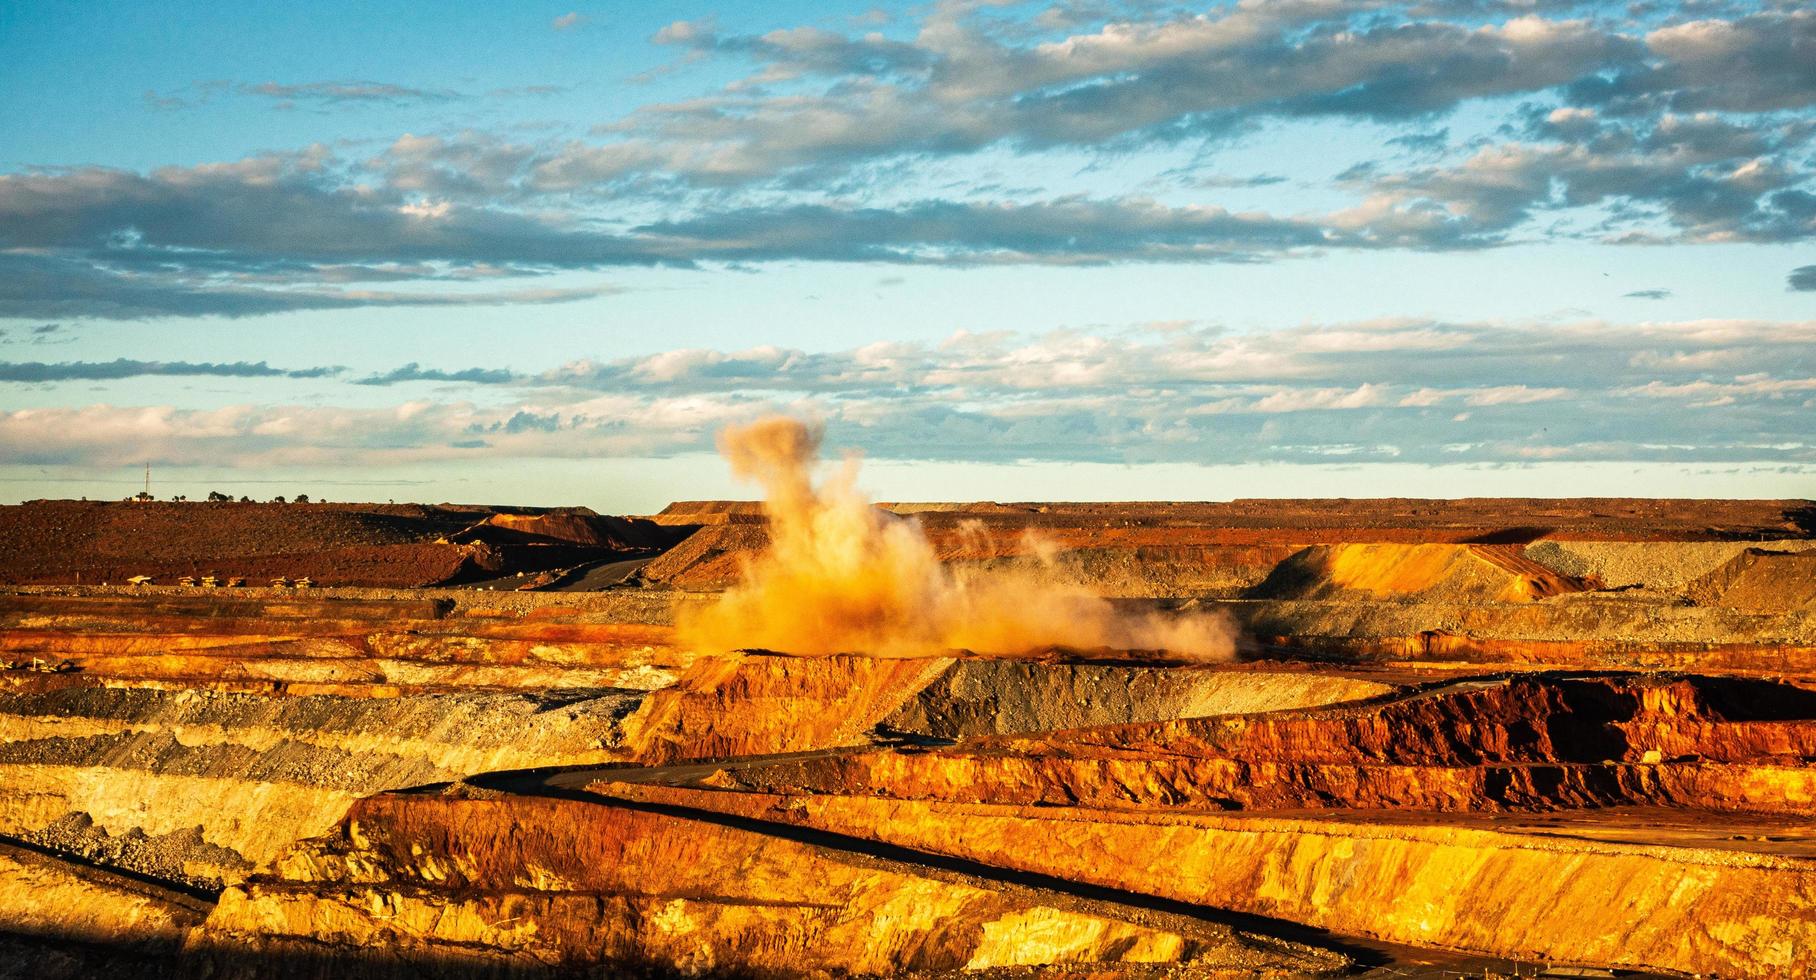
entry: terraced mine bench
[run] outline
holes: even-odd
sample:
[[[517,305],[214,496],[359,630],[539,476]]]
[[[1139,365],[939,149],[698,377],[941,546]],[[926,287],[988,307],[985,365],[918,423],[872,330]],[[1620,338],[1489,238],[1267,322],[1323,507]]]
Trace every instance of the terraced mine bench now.
[[[1075,571],[1128,603],[1227,615],[1242,634],[1235,660],[1207,664],[1161,651],[1047,648],[994,657],[958,650],[893,658],[688,650],[673,630],[675,611],[703,601],[767,538],[760,516],[744,506],[682,507],[656,522],[694,536],[642,568],[639,587],[592,595],[403,589],[233,590],[23,588],[0,594],[0,660],[70,663],[69,672],[0,671],[0,949],[17,961],[125,976],[211,971],[213,976],[545,976],[573,969],[776,973],[1041,971],[1109,976],[1533,973],[1543,966],[1725,975],[1808,975],[1816,914],[1816,612],[1805,502],[1749,502],[1728,512],[1626,501],[1533,502],[1518,529],[1484,503],[1397,502],[1285,513],[1259,502],[1212,505],[996,505],[925,510],[921,520],[944,559],[978,570],[1023,561],[1022,530],[1053,533]],[[529,517],[461,527],[478,543],[534,532],[576,535],[604,525]]]

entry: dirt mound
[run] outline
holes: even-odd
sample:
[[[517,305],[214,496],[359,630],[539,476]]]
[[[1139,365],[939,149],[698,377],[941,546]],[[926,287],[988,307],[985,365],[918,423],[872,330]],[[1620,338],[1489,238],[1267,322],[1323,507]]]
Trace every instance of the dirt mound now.
[[[650,693],[636,713],[624,721],[624,745],[638,760],[651,763],[809,750],[866,743],[875,725],[947,668],[951,660],[881,660],[855,656],[800,658],[755,653],[697,660],[676,685]]]
[[[985,734],[1026,733],[1170,719],[1298,708],[1377,696],[1394,690],[1391,686],[1370,680],[1299,672],[1262,673],[1257,671],[1099,664],[1077,664],[998,660],[968,660],[957,662],[882,722],[879,731],[923,734],[947,738]]]
[[[1530,602],[1565,593],[1585,591],[1597,584],[1564,576],[1519,555],[1515,549],[1494,546],[1431,544],[1349,544],[1315,546],[1302,550],[1276,567],[1266,580],[1249,592],[1249,599],[1324,599],[1393,598],[1434,602],[1477,603]]]
[[[462,531],[454,540],[487,540],[496,543],[562,543],[627,552],[654,550],[666,547],[677,537],[673,530],[647,520],[597,515],[585,509],[527,514],[504,512],[489,515],[481,522]]]
[[[1525,547],[1522,555],[1564,576],[1599,579],[1608,589],[1641,589],[1662,594],[1681,594],[1690,583],[1716,569],[1757,543],[1726,541],[1669,542],[1599,541],[1561,541],[1545,540]],[[1773,550],[1797,550],[1816,546],[1816,542],[1787,540]]]
[[[642,569],[641,576],[644,581],[687,591],[714,591],[726,588],[738,580],[744,563],[767,547],[769,539],[766,527],[756,524],[720,524],[705,526],[694,532]]]
[[[650,519],[656,523],[664,525],[713,525],[733,523],[761,523],[765,520],[762,503],[758,501],[677,501],[670,504]]]
[[[1816,609],[1816,550],[1785,552],[1760,549],[1749,549],[1689,585],[1687,594],[1699,604],[1723,606],[1747,612],[1776,613]]]

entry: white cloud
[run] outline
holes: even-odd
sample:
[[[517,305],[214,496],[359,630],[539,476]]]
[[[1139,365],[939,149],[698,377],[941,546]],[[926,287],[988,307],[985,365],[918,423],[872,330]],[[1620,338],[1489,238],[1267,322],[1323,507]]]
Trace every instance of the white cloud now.
[[[1808,423],[1816,382],[1793,369],[1816,350],[1816,322],[1577,323],[1558,326],[1394,320],[1239,334],[1198,327],[1153,331],[958,334],[937,345],[883,342],[821,353],[766,345],[739,351],[687,348],[609,362],[575,361],[540,374],[408,367],[354,382],[378,386],[432,383],[435,397],[405,399],[388,408],[347,409],[305,405],[246,405],[203,411],[165,405],[21,410],[0,415],[0,450],[26,461],[112,463],[153,456],[174,461],[224,460],[250,466],[317,460],[406,460],[663,455],[706,448],[716,426],[779,407],[821,416],[875,456],[987,461],[1027,458],[1092,461],[1299,461],[1339,454],[1365,459],[1510,461],[1531,458],[1616,460],[1661,458],[1809,462]],[[1721,354],[1722,374],[1661,380],[1641,353],[1658,350]],[[95,376],[93,365],[38,365],[32,377]],[[1659,411],[1663,399],[1696,411]],[[1421,345],[1412,359],[1395,337]],[[130,363],[107,376],[131,377]]]

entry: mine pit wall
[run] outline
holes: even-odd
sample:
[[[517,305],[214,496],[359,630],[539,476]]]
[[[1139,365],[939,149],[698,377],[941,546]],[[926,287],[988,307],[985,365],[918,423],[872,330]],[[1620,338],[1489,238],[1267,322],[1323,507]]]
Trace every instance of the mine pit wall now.
[[[43,838],[77,852],[118,852],[122,835],[143,832],[183,858],[162,872],[230,882],[295,838],[321,832],[353,799],[376,791],[502,769],[629,759],[655,763],[863,745],[873,728],[950,737],[1289,708],[1378,695],[1391,685],[1352,677],[1131,666],[943,659],[912,661],[743,655],[700,660],[672,648],[665,624],[615,622],[618,612],[567,611],[543,597],[520,609],[458,608],[423,601],[153,596],[153,616],[135,616],[146,598],[36,596],[0,601],[0,641],[10,657],[69,658],[83,669],[65,675],[10,670],[0,676],[0,787],[0,833]],[[1445,634],[1404,635],[1433,622],[1432,608],[1275,602],[1232,605],[1251,625],[1297,629],[1293,654],[1324,653],[1321,642],[1342,644],[1335,656],[1375,642],[1374,656],[1427,663],[1484,656],[1483,641]],[[1637,621],[1658,622],[1658,609],[1615,602],[1607,607],[1627,615],[1588,646],[1517,640],[1501,656],[1525,666],[1667,657],[1656,647],[1613,639]],[[1544,635],[1590,630],[1608,613],[1576,604],[1462,608],[1438,622]],[[1689,608],[1661,618],[1663,636],[1717,631],[1764,638],[1809,631],[1795,618]],[[559,738],[534,726],[561,718],[498,690],[572,691],[576,698],[602,688],[659,692],[639,702],[628,692],[586,709],[595,719]],[[1724,656],[1734,670],[1782,669],[1799,664],[1799,648],[1715,649],[1692,645],[1664,663],[1704,667]],[[1482,788],[1433,778],[1433,792],[1467,798]],[[200,828],[208,850],[175,840]],[[497,725],[510,735],[474,741],[473,733]],[[96,684],[137,687],[138,702]],[[1392,791],[1412,777],[1375,774]],[[1341,776],[1311,772],[1308,786]],[[78,817],[93,826],[68,831]]]
[[[1295,672],[1009,660],[934,658],[889,660],[847,656],[800,658],[760,652],[699,659],[678,684],[650,693],[624,724],[624,750],[644,765],[801,752],[872,744],[875,734],[922,734],[947,737],[1002,731],[1036,731],[1121,722],[1301,707],[1376,696],[1397,689],[1392,685],[1366,679]]]
[[[330,832],[342,815],[370,793],[501,769],[630,760],[659,763],[864,745],[873,728],[967,737],[1288,708],[1384,696],[1395,683],[1264,668],[1178,670],[1124,665],[746,656],[697,659],[672,647],[663,593],[585,602],[548,596],[461,598],[458,605],[390,600],[154,595],[150,616],[137,596],[66,605],[56,596],[0,597],[0,661],[73,661],[73,672],[0,671],[0,834],[173,881],[229,886],[281,855],[293,841]],[[1262,654],[1408,662],[1421,669],[1606,665],[1748,673],[1816,674],[1816,630],[1811,612],[1762,614],[1588,595],[1500,605],[1323,601],[1220,602],[1256,634],[1284,637]],[[1773,773],[1756,763],[1739,775],[1715,761],[1663,766],[1632,760],[1591,770],[1535,767],[1472,776],[1458,766],[1380,765],[1362,774],[1353,763],[1266,760],[1267,773],[1230,760],[1209,760],[1192,777],[1210,787],[1258,777],[1314,794],[1266,802],[1275,807],[1324,798],[1421,800],[1435,810],[1488,797],[1487,779],[1545,778],[1527,796],[1597,802],[1644,800],[1770,810],[1769,800],[1810,800],[1806,772]],[[1094,760],[1111,778],[984,770],[965,776],[1016,800],[1031,784],[1064,787],[1050,801],[1123,803],[1141,780]],[[1299,916],[1283,884],[1279,910],[1227,904],[1393,941],[1427,942],[1403,923],[1377,935],[1332,912]],[[1476,858],[1425,859],[1415,854],[1379,858],[1382,875],[1406,864],[1418,882]],[[1323,852],[1275,843],[1252,860],[1315,863]],[[1554,880],[1557,866],[1531,859],[1495,881]],[[914,787],[913,767],[849,779],[904,791]],[[418,921],[443,900],[402,890]],[[1719,926],[1751,943],[1772,932],[1743,924]],[[263,895],[254,881],[227,893],[234,903]],[[1514,930],[1537,944],[1547,926],[1536,922]],[[1148,775],[1148,799],[1178,799]],[[1808,918],[1808,903],[1769,906]],[[843,798],[808,796],[829,813]],[[1436,944],[1485,950],[1466,937]],[[915,800],[928,814],[956,804]],[[635,914],[656,916],[673,907],[644,905]],[[1350,847],[1329,834],[1316,847]],[[1580,962],[1624,962],[1583,953]],[[1722,888],[1756,884],[1723,877]]]
[[[954,663],[949,658],[887,660],[858,657],[797,658],[763,654],[738,654],[700,660],[677,685],[649,694],[637,714],[626,720],[624,746],[638,760],[651,765],[684,760],[795,752],[866,743],[877,724]]]
[[[1615,676],[1469,681],[1428,691],[1306,710],[1122,724],[1025,736],[977,737],[950,747],[917,752],[869,751],[785,761],[725,774],[719,784],[790,793],[855,792],[956,802],[1223,809],[1346,808],[1485,812],[1544,811],[1640,804],[1721,811],[1805,815],[1816,813],[1816,719],[1816,691],[1795,685],[1739,680]]]
[[[357,803],[334,834],[301,843],[277,862],[269,873],[229,889],[187,950],[194,963],[222,960],[227,977],[250,956],[281,973],[286,952],[322,948],[357,949],[402,963],[488,965],[501,972],[614,963],[693,973],[721,970],[782,976],[833,973],[882,974],[1072,963],[1185,963],[1197,969],[1246,968],[1313,976],[1342,970],[1343,957],[1199,922],[1141,922],[1028,888],[999,887],[709,821],[586,802],[531,797],[501,800],[385,795]]]
[[[105,678],[107,682],[287,693],[391,694],[466,688],[517,689],[586,688],[653,689],[671,684],[693,658],[671,646],[672,630],[665,622],[619,621],[620,612],[650,618],[646,603],[607,603],[602,613],[565,609],[546,600],[514,608],[461,608],[451,616],[452,600],[285,599],[183,595],[73,596],[30,594],[0,596],[0,659],[19,667],[63,664],[82,677]],[[0,672],[0,686],[41,685],[45,679]]]
[[[209,901],[150,882],[67,861],[12,844],[0,843],[0,936],[39,937],[49,942],[103,944],[139,955],[169,955],[175,953],[192,929],[200,925],[213,906]]]
[[[839,795],[777,795],[603,782],[590,790],[628,800],[675,805],[809,827],[990,864],[1212,907],[1270,916],[1353,936],[1547,962],[1716,975],[1810,976],[1809,950],[1816,947],[1816,860],[1691,847],[1630,844],[1419,822],[1384,823],[1292,815],[1171,813],[911,801]]]
[[[373,699],[262,696],[195,691],[76,688],[0,697],[0,833],[71,853],[109,855],[141,872],[209,887],[239,879],[296,839],[324,833],[359,798],[387,789],[449,781],[475,773],[534,766],[602,763],[626,758],[619,746],[622,720],[639,702],[634,692],[551,697],[480,692]]]
[[[325,832],[353,801],[376,792],[504,769],[622,761],[622,722],[648,690],[674,683],[692,659],[667,647],[668,626],[620,622],[545,602],[527,608],[458,606],[451,600],[171,594],[70,596],[35,593],[0,597],[0,657],[15,667],[0,673],[0,834],[58,851],[205,889],[237,880],[297,839]]]
[[[1488,764],[1473,766],[1162,757],[1132,752],[1122,759],[1005,756],[984,752],[919,755],[864,753],[778,765],[763,771],[742,771],[721,781],[730,785],[793,793],[874,793],[879,796],[967,803],[991,801],[1028,806],[1073,806],[1224,810],[1290,810],[1323,808],[1441,812],[1546,812],[1640,804],[1697,808],[1712,812],[1769,813],[1808,817],[1816,813],[1816,775],[1801,766],[1694,764]]]

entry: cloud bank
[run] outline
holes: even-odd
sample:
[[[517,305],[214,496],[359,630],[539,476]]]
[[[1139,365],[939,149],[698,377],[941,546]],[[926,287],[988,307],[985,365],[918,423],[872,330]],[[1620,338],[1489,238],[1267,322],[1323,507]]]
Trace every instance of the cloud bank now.
[[[1475,250],[1516,242],[1582,240],[1622,244],[1797,243],[1816,235],[1811,106],[1816,103],[1816,12],[1797,4],[1601,7],[1573,4],[1361,0],[1226,4],[1190,13],[1156,5],[1064,4],[1039,12],[949,0],[894,24],[800,25],[755,34],[724,30],[711,20],[670,23],[649,40],[674,55],[671,74],[711,73],[699,94],[596,118],[586,134],[533,138],[507,127],[391,133],[375,149],[314,145],[209,164],[132,170],[99,166],[26,169],[0,176],[0,317],[253,316],[288,310],[458,302],[531,303],[563,299],[526,282],[554,271],[816,262],[944,265],[1265,262],[1354,249]],[[1277,190],[1262,207],[1235,201],[1283,180],[1205,177],[1180,157],[1248,145],[1279,129],[1314,121],[1380,133],[1379,154],[1333,161],[1304,206]],[[149,96],[192,105],[226,92],[297,108],[417,107],[471,98],[451,90],[359,79],[198,83],[195,94]],[[1150,171],[1112,191],[1075,177],[1097,164]],[[461,289],[477,279],[525,280],[477,298]],[[557,32],[582,24],[572,12],[549,22]],[[382,292],[352,284],[398,282]]]
[[[641,357],[572,363],[541,371],[406,365],[385,374],[350,380],[331,367],[272,368],[262,364],[42,364],[18,366],[18,381],[188,373],[246,377],[322,377],[399,391],[407,400],[381,409],[251,404],[214,409],[104,404],[0,413],[0,449],[19,462],[108,465],[142,459],[254,466],[458,459],[642,457],[704,451],[718,428],[774,411],[824,419],[838,440],[884,458],[984,462],[1036,459],[1112,463],[1376,462],[1513,464],[1550,460],[1816,463],[1808,422],[1816,405],[1816,378],[1806,354],[1816,347],[1816,322],[1739,321],[1537,324],[1455,323],[1409,319],[1335,324],[1255,334],[1173,324],[1106,333],[1060,332],[1035,336],[958,334],[939,344],[877,343],[839,351],[678,349]]]

